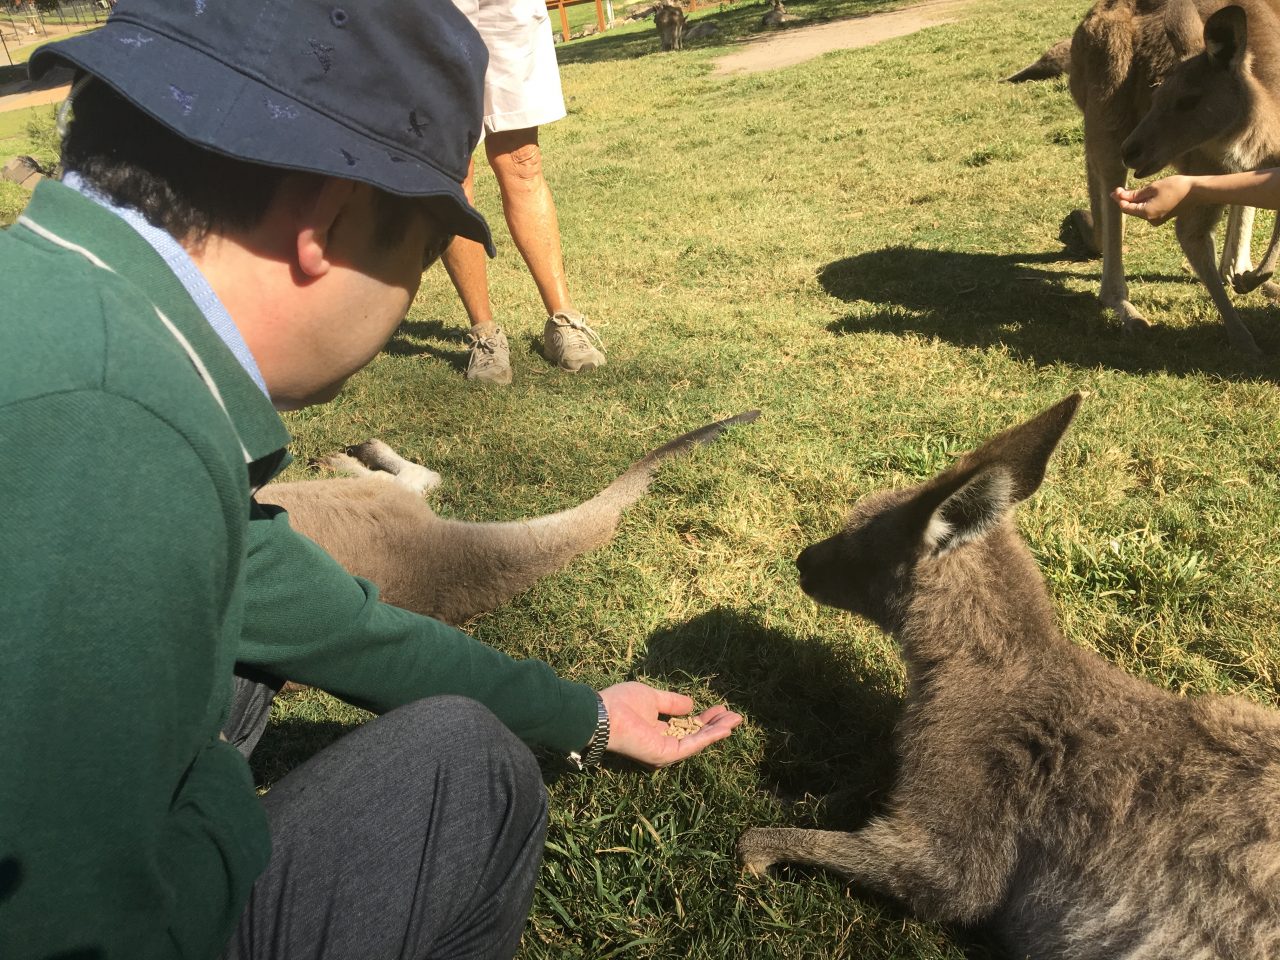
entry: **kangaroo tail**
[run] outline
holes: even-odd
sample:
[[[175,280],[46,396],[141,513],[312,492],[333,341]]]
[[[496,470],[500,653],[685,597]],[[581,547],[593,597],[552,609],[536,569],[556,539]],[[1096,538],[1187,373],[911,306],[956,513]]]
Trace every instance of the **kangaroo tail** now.
[[[1038,60],[1012,75],[1006,78],[1006,82],[1015,83],[1048,79],[1070,73],[1071,40],[1067,39],[1057,43],[1042,55]]]
[[[661,462],[686,453],[697,446],[708,444],[718,438],[729,426],[754,422],[761,414],[757,408],[707,425],[682,435],[654,450],[633,464],[595,499],[609,495],[613,498],[630,499],[619,509],[624,509],[647,490],[649,483]]]
[[[689,432],[667,443],[640,459],[596,496],[575,507],[557,513],[519,521],[488,523],[441,522],[454,562],[448,582],[436,581],[432,586],[434,606],[430,609],[397,601],[455,624],[495,607],[583,553],[603,545],[612,537],[622,512],[645,493],[659,463],[714,440],[730,426],[754,421],[761,411],[751,410]]]

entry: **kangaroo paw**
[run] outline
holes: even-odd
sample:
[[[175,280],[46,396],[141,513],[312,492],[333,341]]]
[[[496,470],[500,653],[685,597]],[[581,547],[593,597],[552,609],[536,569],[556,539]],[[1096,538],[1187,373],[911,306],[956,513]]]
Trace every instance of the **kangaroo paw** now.
[[[1227,332],[1230,344],[1234,350],[1242,354],[1252,356],[1260,356],[1262,352],[1256,343],[1250,332],[1242,327],[1237,329],[1229,327]]]
[[[440,474],[418,464],[407,462],[395,476],[395,481],[420,494],[424,494],[438,487],[443,482]]]
[[[745,831],[740,837],[737,843],[737,857],[745,873],[757,878],[767,877],[769,868],[776,862],[776,858],[771,852],[770,831],[760,828],[752,828]]]
[[[347,453],[371,469],[384,472],[394,477],[395,481],[419,494],[429,491],[440,485],[442,478],[438,473],[402,457],[385,443],[374,438],[361,444],[349,447]]]
[[[1242,273],[1234,274],[1230,279],[1233,288],[1237,294],[1245,294],[1265,285],[1273,273],[1254,270]]]
[[[1081,209],[1075,209],[1069,213],[1063,222],[1060,232],[1060,238],[1068,247],[1077,245],[1091,258],[1096,259],[1103,256],[1091,211]]]

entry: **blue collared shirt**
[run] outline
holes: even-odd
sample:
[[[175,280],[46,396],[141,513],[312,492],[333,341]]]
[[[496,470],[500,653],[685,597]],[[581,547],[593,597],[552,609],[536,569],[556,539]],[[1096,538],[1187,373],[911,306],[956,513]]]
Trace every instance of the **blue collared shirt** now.
[[[68,171],[63,175],[62,183],[114,213],[126,222],[163,258],[209,323],[263,393],[269,396],[265,382],[254,358],[234,321],[196,264],[182,246],[167,232],[150,224],[138,210],[130,207],[119,206],[97,191],[75,172]]]

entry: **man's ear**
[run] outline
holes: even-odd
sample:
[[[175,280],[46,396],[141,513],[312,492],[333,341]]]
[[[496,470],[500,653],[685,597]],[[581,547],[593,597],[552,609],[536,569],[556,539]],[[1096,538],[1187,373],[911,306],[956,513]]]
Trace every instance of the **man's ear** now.
[[[336,222],[355,194],[356,185],[353,181],[327,176],[316,189],[299,198],[296,240],[296,260],[301,273],[310,280],[326,275],[330,268],[329,250]]]

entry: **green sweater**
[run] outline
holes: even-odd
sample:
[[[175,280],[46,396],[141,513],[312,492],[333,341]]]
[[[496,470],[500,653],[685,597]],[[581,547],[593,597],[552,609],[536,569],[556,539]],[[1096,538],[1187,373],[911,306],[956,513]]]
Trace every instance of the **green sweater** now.
[[[583,746],[595,726],[595,696],[589,687],[560,680],[540,661],[514,661],[449,626],[382,604],[373,585],[348,575],[316,545],[290,530],[287,515],[251,503],[251,486],[264,482],[283,464],[287,433],[272,407],[211,328],[159,255],[120,218],[58,183],[40,184],[22,220],[0,235],[0,268],[5,294],[0,320],[0,543],[0,917],[0,959],[23,960],[66,954],[104,958],[217,957],[270,853],[267,826],[244,759],[217,736],[228,710],[235,660],[327,690],[377,712],[437,693],[460,693],[486,704],[522,739],[566,752]],[[224,410],[164,318],[190,343],[225,405]]]

